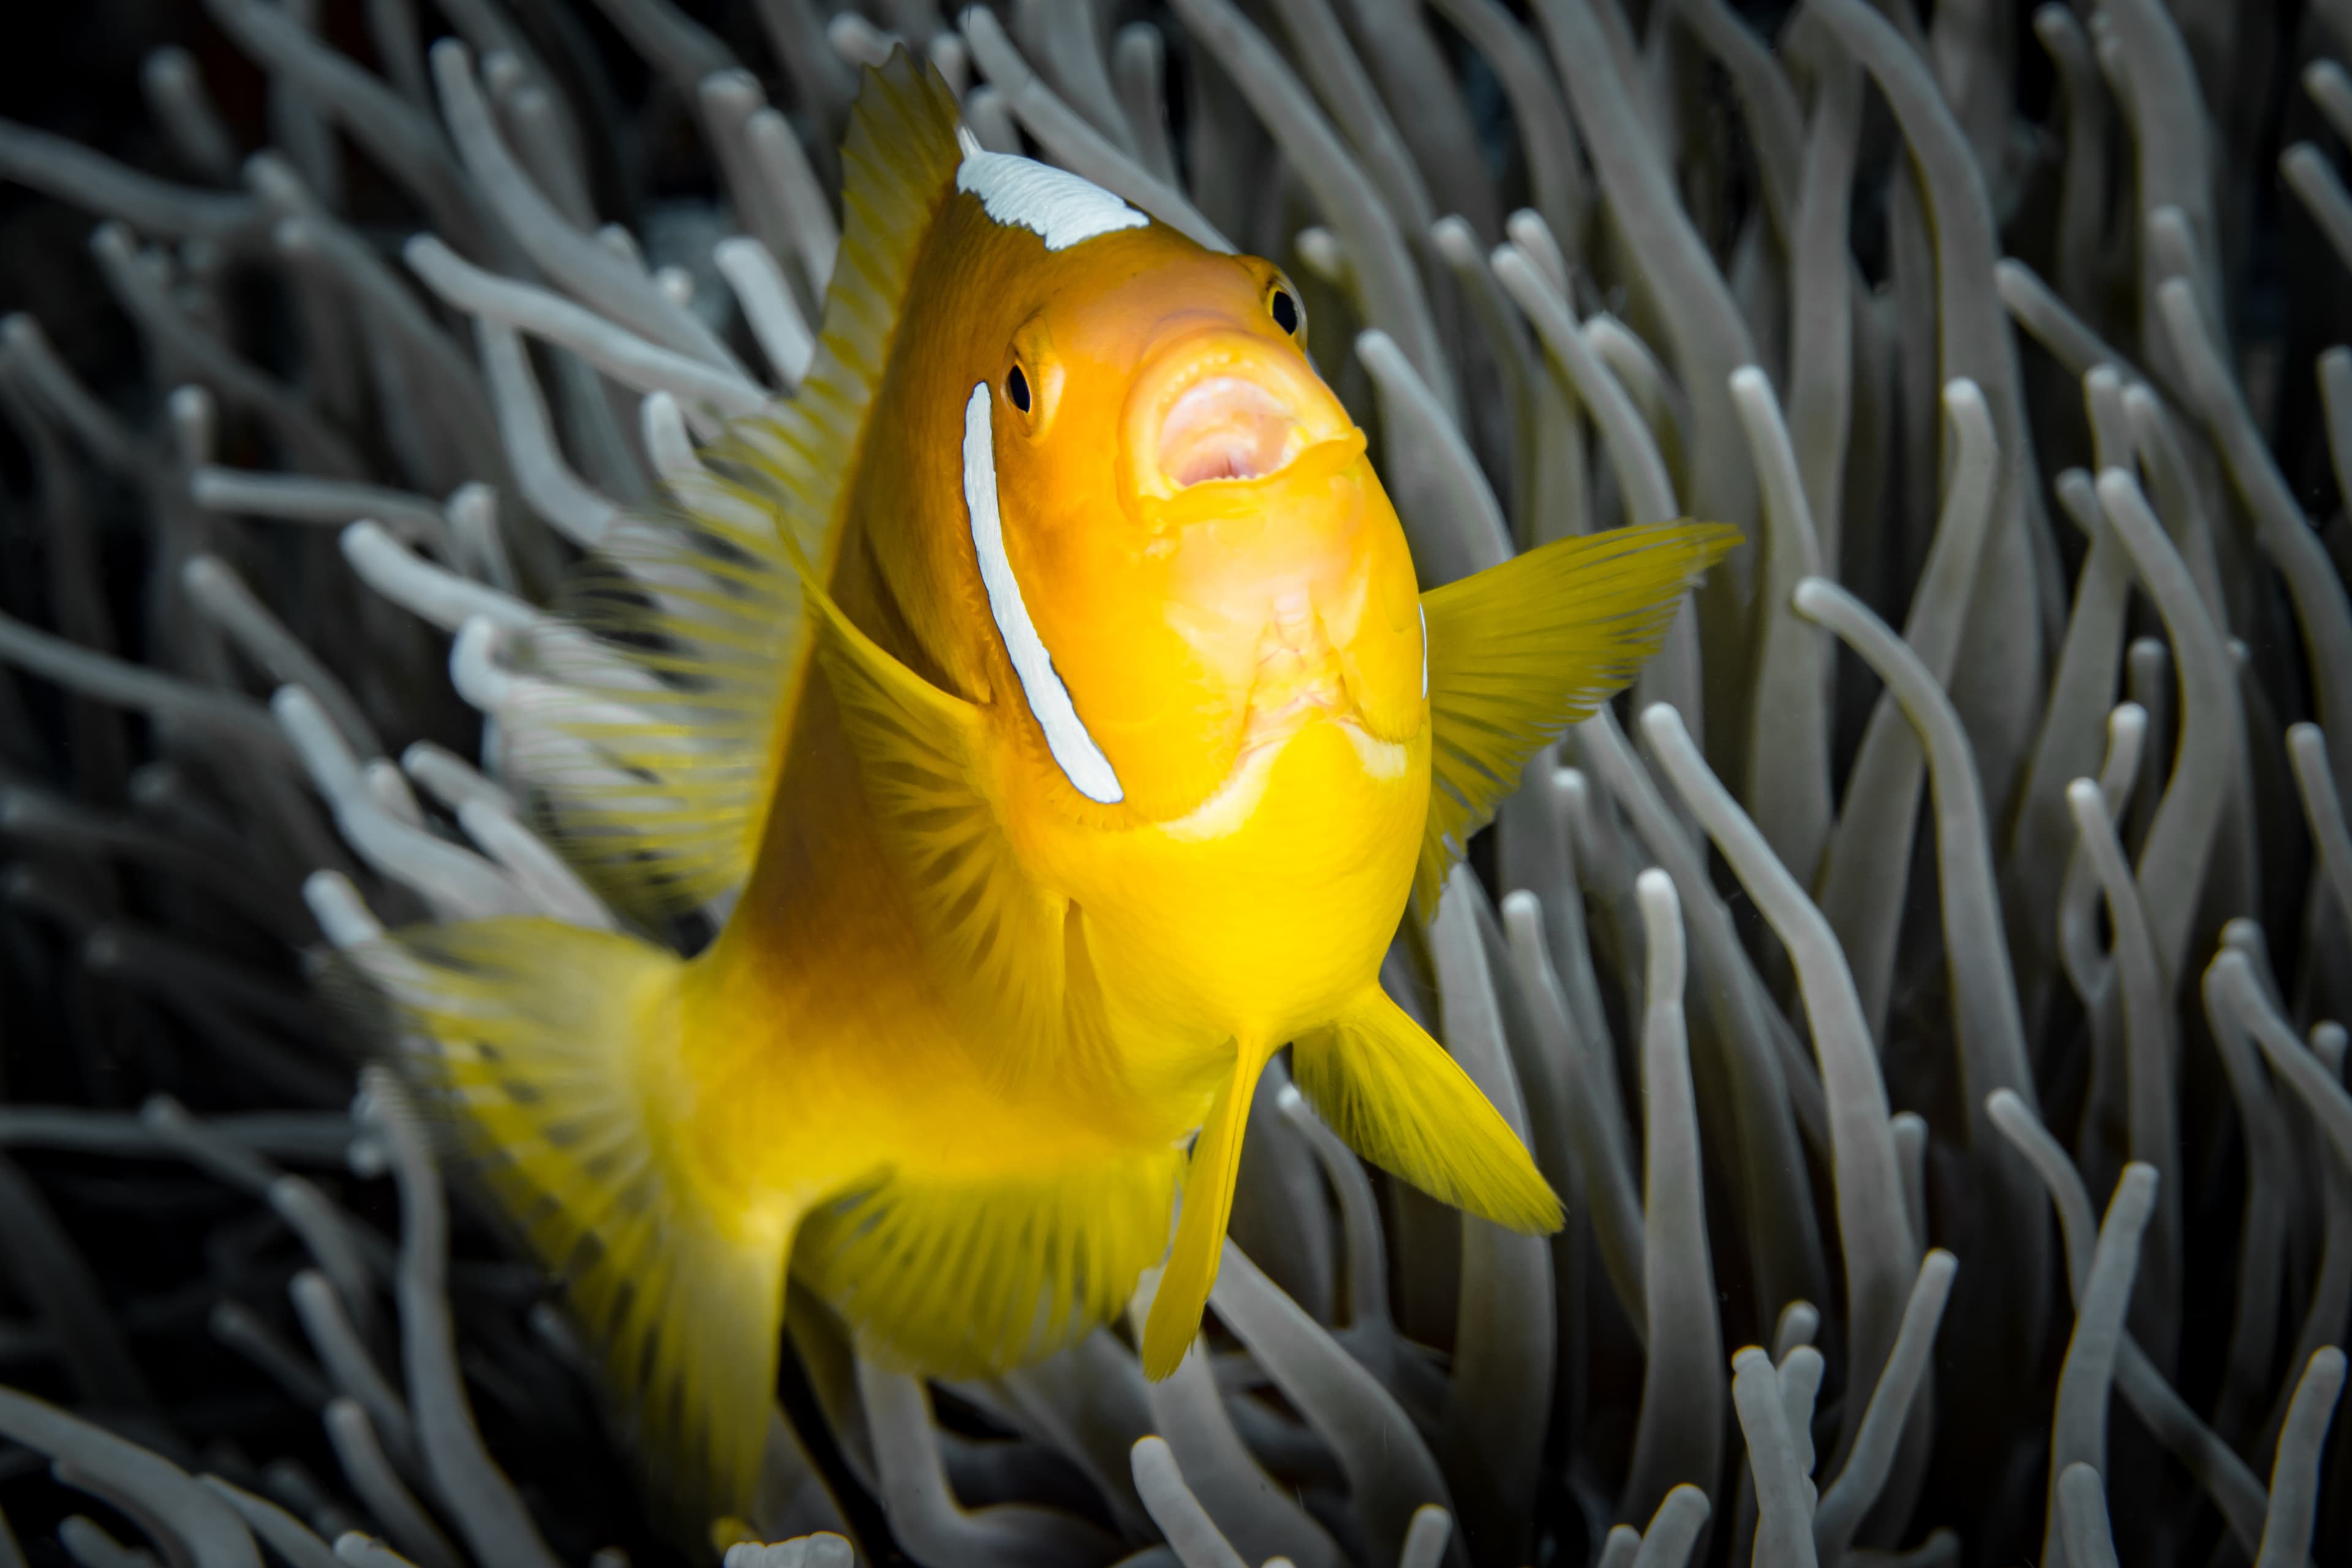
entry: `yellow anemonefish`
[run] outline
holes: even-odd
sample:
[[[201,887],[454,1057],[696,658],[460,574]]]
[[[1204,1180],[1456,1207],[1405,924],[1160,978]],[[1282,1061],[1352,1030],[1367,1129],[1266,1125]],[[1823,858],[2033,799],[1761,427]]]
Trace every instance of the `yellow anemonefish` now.
[[[1165,1377],[1193,1342],[1223,1244],[1252,1088],[1286,1044],[1299,1089],[1361,1154],[1446,1201],[1523,1232],[1556,1228],[1562,1211],[1519,1142],[1447,1053],[1381,993],[1376,973],[1410,897],[1428,914],[1444,875],[1532,752],[1623,683],[1658,643],[1680,594],[1738,535],[1703,524],[1631,529],[1555,544],[1425,595],[1360,432],[1308,363],[1297,299],[1269,262],[1213,253],[1077,176],[960,142],[953,97],[901,55],[866,80],[845,149],[846,224],[816,360],[799,393],[705,451],[667,514],[629,523],[574,595],[581,623],[609,635],[600,667],[551,670],[578,687],[622,658],[635,673],[556,728],[605,767],[538,770],[560,841],[623,900],[741,890],[714,942],[691,961],[635,938],[524,919],[404,931],[359,961],[396,1005],[409,1060],[457,1110],[499,1192],[589,1323],[661,1482],[696,1509],[741,1510],[767,1428],[788,1271],[853,1326],[866,1352],[941,1374],[1003,1370],[1117,1317],[1144,1268],[1168,1258],[1140,1349],[1148,1373]]]

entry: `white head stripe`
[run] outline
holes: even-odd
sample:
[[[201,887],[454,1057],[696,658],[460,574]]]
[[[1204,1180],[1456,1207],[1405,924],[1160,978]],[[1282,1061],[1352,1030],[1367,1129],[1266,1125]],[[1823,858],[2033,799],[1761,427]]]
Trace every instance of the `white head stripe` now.
[[[1073,174],[1014,155],[990,153],[968,143],[957,174],[957,189],[978,196],[989,216],[1002,226],[1026,227],[1041,236],[1047,250],[1059,250],[1109,232],[1148,226],[1150,219],[1116,195]]]
[[[1425,607],[1416,605],[1420,618],[1422,636],[1421,696],[1424,700],[1428,698],[1429,682],[1428,637]]]
[[[963,484],[974,548],[990,608],[1030,709],[1039,721],[1051,753],[1072,784],[1088,798],[1107,805],[1123,800],[1123,791],[1109,763],[1085,727],[1034,627],[1005,552],[992,448],[992,389],[985,381],[975,386],[966,406],[963,442]]]

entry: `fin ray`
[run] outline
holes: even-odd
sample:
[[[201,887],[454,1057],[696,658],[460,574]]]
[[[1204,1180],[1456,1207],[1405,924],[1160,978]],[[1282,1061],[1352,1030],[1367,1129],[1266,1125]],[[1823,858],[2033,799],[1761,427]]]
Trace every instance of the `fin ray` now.
[[[856,1329],[867,1352],[931,1375],[974,1376],[997,1374],[1066,1345],[1119,1314],[1141,1272],[1164,1247],[1179,1154],[1171,1149],[975,1180],[895,1175],[868,1193],[812,1215],[795,1258],[795,1270]]]
[[[1528,1149],[1464,1068],[1405,1012],[1375,985],[1330,1024],[1294,1043],[1292,1065],[1295,1082],[1325,1121],[1359,1154],[1444,1202],[1521,1233],[1549,1233],[1564,1222],[1560,1202],[1536,1167]]]
[[[374,1019],[401,1041],[390,1057],[456,1126],[459,1144],[544,1265],[568,1280],[568,1305],[592,1333],[639,1453],[659,1493],[679,1500],[688,1533],[699,1540],[713,1518],[743,1513],[751,1499],[771,1417],[788,1255],[797,1208],[780,1194],[742,1194],[730,1213],[715,1209],[683,1163],[687,1139],[671,1122],[660,1070],[677,1056],[677,958],[635,940],[530,918],[410,929],[346,951],[336,960],[347,1000],[356,982],[373,993]]]
[[[1008,1076],[1050,1056],[1055,1072],[1083,1071],[1104,1061],[1107,1049],[1098,1000],[1072,971],[1072,953],[1084,951],[1084,927],[1067,899],[1039,885],[1021,863],[994,803],[982,710],[926,680],[889,654],[847,617],[808,574],[802,590],[817,620],[816,651],[859,763],[877,826],[909,894],[940,975],[964,1006],[1009,1051]]]
[[[1147,1377],[1155,1382],[1171,1375],[1196,1338],[1222,1256],[1234,1198],[1247,1115],[1258,1079],[1273,1051],[1266,1046],[1240,1045],[1233,1075],[1220,1089],[1194,1143],[1184,1184],[1182,1206],[1165,1267],[1144,1330],[1140,1354]]]
[[[556,679],[516,741],[520,771],[536,781],[535,811],[567,858],[625,908],[670,912],[739,888],[749,874],[793,719],[804,662],[803,616],[786,551],[794,548],[831,570],[874,403],[923,240],[955,187],[959,110],[944,81],[901,51],[866,75],[844,145],[845,227],[810,368],[795,394],[735,423],[657,502],[621,518],[567,584],[564,614],[589,636],[540,650]]]
[[[1684,590],[1741,539],[1738,530],[1720,524],[1676,523],[1622,528],[1553,542],[1423,595],[1433,741],[1431,804],[1414,881],[1414,904],[1423,921],[1433,917],[1445,876],[1519,778],[1527,759],[1621,689],[1659,648]]]

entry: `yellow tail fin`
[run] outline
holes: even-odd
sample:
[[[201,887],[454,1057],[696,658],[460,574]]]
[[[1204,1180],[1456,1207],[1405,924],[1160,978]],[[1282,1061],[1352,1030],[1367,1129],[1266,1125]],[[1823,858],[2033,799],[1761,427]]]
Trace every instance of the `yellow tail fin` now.
[[[1563,1224],[1563,1209],[1517,1136],[1466,1073],[1423,1028],[1375,985],[1324,1029],[1300,1039],[1294,1047],[1292,1068],[1297,1085],[1333,1130],[1363,1157],[1444,1202],[1521,1233],[1549,1233]]]
[[[1258,1078],[1273,1052],[1270,1045],[1241,1043],[1233,1076],[1220,1091],[1194,1142],[1177,1229],[1145,1329],[1141,1357],[1146,1376],[1156,1383],[1173,1373],[1192,1343],[1215,1279],[1232,1205],[1246,1117]]]
[[[771,1415],[788,1251],[798,1211],[774,1197],[730,1191],[723,1206],[690,1167],[695,1138],[681,1111],[677,981],[685,966],[670,953],[632,939],[541,920],[512,919],[408,930],[343,954],[392,1009],[399,1066],[457,1121],[460,1142],[542,1261],[568,1281],[569,1304],[592,1332],[656,1492],[685,1510],[680,1533],[699,1542],[712,1519],[748,1511]]]

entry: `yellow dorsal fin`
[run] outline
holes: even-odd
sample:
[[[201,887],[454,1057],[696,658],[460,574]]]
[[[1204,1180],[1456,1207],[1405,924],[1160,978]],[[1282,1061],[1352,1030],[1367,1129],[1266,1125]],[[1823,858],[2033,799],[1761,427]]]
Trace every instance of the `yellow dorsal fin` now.
[[[682,909],[740,886],[753,859],[802,679],[803,612],[782,547],[788,540],[829,575],[873,405],[923,242],[955,186],[958,108],[944,80],[900,50],[866,76],[842,152],[846,179],[843,236],[810,368],[793,395],[739,422],[701,454],[704,470],[672,482],[663,501],[617,522],[568,585],[565,610],[598,638],[586,651],[558,644],[541,652],[562,683],[548,685],[541,721],[516,733],[524,774],[541,784],[543,815],[568,858],[624,902],[637,909]]]
[[[567,1282],[567,1303],[593,1336],[626,1430],[682,1539],[703,1542],[714,1519],[749,1512],[772,1418],[787,1259],[800,1205],[782,1194],[717,1190],[689,1169],[695,1130],[677,1121],[669,1084],[680,1054],[677,981],[684,966],[670,953],[633,939],[531,918],[407,929],[347,951],[338,959],[342,1001],[362,1000],[350,979],[362,976],[377,1005],[361,1014],[431,1107],[452,1120],[457,1142],[541,1261]]]
[[[788,533],[828,576],[873,400],[884,374],[923,243],[953,191],[961,156],[957,100],[942,78],[898,47],[880,68],[867,68],[842,151],[845,182],[843,237],[824,304],[814,358],[796,396],[775,410],[738,424],[732,451],[773,489]]]
[[[1675,523],[1622,528],[1549,544],[1423,595],[1433,739],[1431,801],[1414,884],[1414,905],[1423,920],[1433,917],[1445,877],[1504,796],[1516,788],[1527,759],[1624,686],[1661,645],[1683,592],[1742,538],[1738,530],[1721,524]]]

